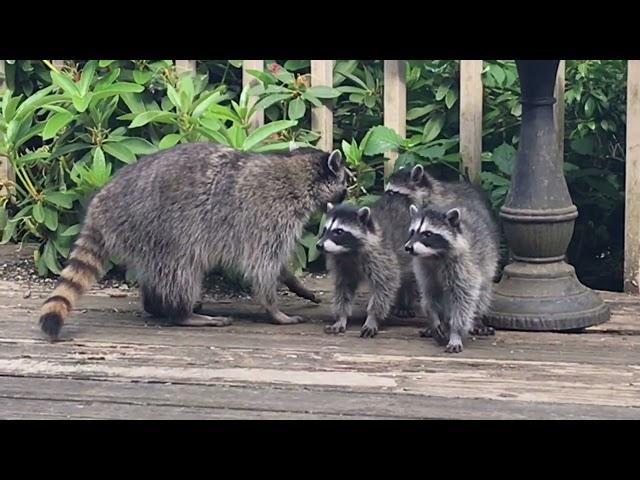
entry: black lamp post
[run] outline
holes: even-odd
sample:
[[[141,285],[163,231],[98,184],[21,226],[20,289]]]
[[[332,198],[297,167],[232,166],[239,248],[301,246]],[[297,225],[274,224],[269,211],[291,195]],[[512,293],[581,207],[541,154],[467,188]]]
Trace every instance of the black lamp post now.
[[[572,267],[565,262],[565,254],[573,233],[577,210],[571,199],[564,176],[561,157],[558,152],[553,117],[553,93],[559,60],[516,60],[521,86],[522,120],[519,146],[509,194],[500,214],[506,239],[513,256],[513,261],[505,269],[501,280],[496,289],[492,308],[486,319],[487,323],[497,328],[523,330],[573,330],[605,322],[609,319],[610,311],[597,294],[579,282]]]

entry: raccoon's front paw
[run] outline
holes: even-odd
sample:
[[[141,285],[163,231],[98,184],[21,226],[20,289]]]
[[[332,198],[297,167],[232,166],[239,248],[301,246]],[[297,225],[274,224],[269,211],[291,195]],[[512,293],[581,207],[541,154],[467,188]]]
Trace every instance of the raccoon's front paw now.
[[[458,353],[462,352],[463,348],[463,347],[462,343],[457,343],[449,342],[445,348],[445,352],[448,353]]]
[[[431,329],[427,329],[431,337],[435,340],[438,345],[442,346],[447,344],[449,340],[448,336],[445,332],[441,323],[435,328]]]
[[[432,331],[430,328],[426,328],[418,331],[419,336],[423,338],[432,338],[433,336]]]
[[[360,337],[365,338],[372,338],[376,336],[379,330],[378,323],[375,319],[369,317],[366,321],[361,330]]]
[[[325,333],[330,334],[346,333],[346,321],[341,320],[337,320],[334,324],[330,325],[326,325],[324,329]]]
[[[476,324],[469,332],[469,334],[473,336],[491,336],[495,335],[495,330],[493,327],[487,326],[480,324]]]

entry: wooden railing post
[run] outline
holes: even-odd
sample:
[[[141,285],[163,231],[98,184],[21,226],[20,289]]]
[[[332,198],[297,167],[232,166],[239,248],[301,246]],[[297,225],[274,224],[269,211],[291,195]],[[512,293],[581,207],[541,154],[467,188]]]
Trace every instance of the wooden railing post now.
[[[253,70],[264,71],[264,60],[243,60],[242,69],[242,80],[243,88],[247,85],[253,86],[259,83],[257,79],[247,72],[249,70]],[[264,110],[256,111],[250,121],[250,129],[253,130],[260,127],[264,124]],[[249,102],[251,106],[255,105],[258,99],[256,96],[251,96]]]
[[[312,124],[312,130],[319,132],[321,136],[318,142],[317,146],[321,149],[327,152],[333,150],[333,112],[324,104],[319,107],[313,107],[311,116]],[[326,86],[333,87],[333,60],[311,60],[311,84],[314,86]]]
[[[482,78],[483,60],[460,60],[460,140],[461,172],[472,182],[479,183],[480,179],[482,155],[482,129],[483,107],[483,91]]]
[[[406,135],[406,64],[404,60],[384,60],[384,125],[398,133],[403,139]],[[393,172],[398,153],[397,151],[385,152],[386,161],[384,167],[384,173],[386,179]]]
[[[195,76],[196,70],[196,60],[175,60],[176,71],[179,75],[183,73],[189,73]]]
[[[623,285],[626,292],[639,293],[640,255],[640,60],[629,60],[627,78],[626,143],[626,150],[625,215],[624,264],[624,280]]]
[[[8,181],[14,181],[15,179],[14,173],[8,158],[0,155],[0,195],[6,195],[8,189],[5,189],[4,184]],[[0,59],[0,95],[3,94],[6,88],[5,75],[5,61]]]

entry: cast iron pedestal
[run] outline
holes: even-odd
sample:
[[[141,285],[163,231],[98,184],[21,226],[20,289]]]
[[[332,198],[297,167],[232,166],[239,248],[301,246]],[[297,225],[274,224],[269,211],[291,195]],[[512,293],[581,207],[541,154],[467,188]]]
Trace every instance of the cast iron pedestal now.
[[[609,310],[597,294],[579,282],[572,267],[565,262],[565,254],[573,233],[577,210],[569,195],[557,146],[553,117],[553,93],[559,60],[530,61],[518,60],[516,63],[521,84],[522,122],[520,141],[509,194],[500,214],[506,239],[513,256],[513,262],[505,268],[502,279],[496,287],[492,308],[486,318],[486,323],[496,328],[522,330],[573,330],[605,322],[610,318]]]

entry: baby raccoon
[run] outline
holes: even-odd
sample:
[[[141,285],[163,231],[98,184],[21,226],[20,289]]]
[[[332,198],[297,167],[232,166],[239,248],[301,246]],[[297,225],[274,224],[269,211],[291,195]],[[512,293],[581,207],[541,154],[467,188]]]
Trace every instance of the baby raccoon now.
[[[460,206],[466,206],[472,209],[475,220],[485,224],[489,230],[489,234],[499,244],[499,231],[486,194],[481,188],[465,180],[457,181],[444,181],[436,179],[426,171],[422,165],[417,165],[410,169],[406,168],[400,169],[391,176],[385,190],[385,195],[393,194],[397,197],[403,197],[408,202],[421,207],[446,210]],[[486,336],[495,334],[494,328],[484,325],[481,318],[476,318],[474,325],[469,332],[473,335]],[[419,332],[423,336],[431,336],[429,329]]]
[[[359,208],[346,204],[334,206],[331,202],[327,206],[327,220],[316,248],[327,253],[327,265],[335,280],[334,309],[337,320],[334,324],[325,328],[326,333],[340,333],[346,331],[347,319],[352,314],[352,306],[356,291],[360,283],[365,280],[369,283],[371,295],[367,308],[367,318],[361,330],[360,337],[371,337],[375,336],[390,310],[400,284],[400,279],[398,261],[393,249],[382,236],[380,227],[372,216],[371,211],[368,207]]]
[[[474,325],[474,320],[483,316],[490,306],[493,281],[498,265],[498,243],[495,226],[485,220],[473,206],[452,208],[445,211],[428,208],[419,209],[413,204],[410,209],[412,217],[409,240],[406,244],[406,250],[414,255],[413,268],[421,294],[421,303],[424,314],[429,320],[434,338],[441,343],[447,342],[445,351],[451,353],[461,352],[463,348],[462,340]]]

